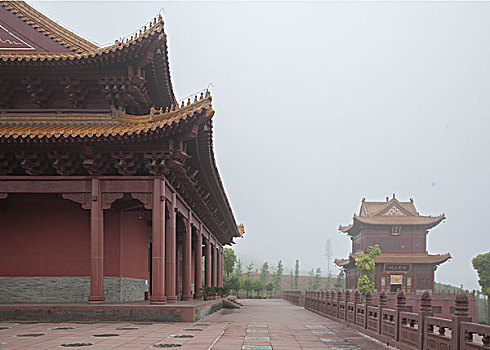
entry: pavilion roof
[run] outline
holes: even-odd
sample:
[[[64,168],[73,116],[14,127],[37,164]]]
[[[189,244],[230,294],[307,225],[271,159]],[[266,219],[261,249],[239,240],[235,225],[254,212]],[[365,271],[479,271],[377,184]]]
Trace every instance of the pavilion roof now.
[[[59,63],[91,59],[101,56],[126,50],[129,48],[150,38],[161,35],[161,39],[166,39],[164,32],[164,23],[162,17],[159,16],[141,30],[128,38],[121,40],[116,40],[114,44],[104,47],[99,47],[91,43],[53,22],[61,33],[72,33],[65,36],[76,38],[75,42],[81,42],[83,45],[83,49],[79,48],[75,51],[54,51],[12,52],[0,50],[0,59],[5,62],[11,61],[38,62],[54,62]],[[19,7],[30,6],[21,1],[16,1],[12,3],[23,4]],[[41,28],[38,23],[31,24],[37,29]],[[10,4],[10,1],[2,1]],[[58,37],[54,37],[57,42]],[[0,2],[1,5],[7,6]],[[38,12],[31,8],[34,11]]]
[[[114,44],[104,47],[95,45],[62,27],[22,1],[0,1],[0,70],[3,91],[10,91],[13,97],[0,96],[0,106],[21,109],[29,108],[29,104],[25,99],[33,101],[38,107],[49,108],[54,101],[60,101],[65,109],[73,105],[77,108],[91,104],[98,98],[119,106],[131,104],[133,114],[145,114],[153,106],[165,108],[177,103],[173,89],[169,70],[167,40],[162,17],[158,16],[140,30],[127,38],[116,40]],[[88,100],[81,92],[90,91],[93,96]],[[71,99],[67,99],[62,93],[68,94]],[[15,48],[15,43],[25,47]],[[98,105],[98,109],[110,106]],[[34,94],[27,88],[37,90]]]
[[[39,139],[47,139],[53,141],[64,141],[88,138],[92,140],[115,137],[150,134],[160,130],[169,129],[187,120],[195,118],[205,112],[211,117],[214,113],[212,106],[212,99],[209,93],[203,94],[192,103],[188,102],[186,106],[176,107],[170,110],[151,110],[150,114],[144,115],[129,115],[113,109],[112,114],[56,114],[36,113],[7,115],[0,118],[0,142],[14,142],[18,139],[32,140]]]
[[[355,264],[355,255],[354,255],[351,253],[349,253],[349,257],[346,259],[337,259],[337,257],[334,261],[335,264],[340,267],[344,267],[350,264]]]
[[[401,225],[422,226],[428,229],[434,227],[447,217],[443,214],[436,216],[424,216],[419,214],[416,209],[412,199],[408,202],[401,202],[394,195],[391,200],[386,199],[386,202],[366,202],[363,198],[359,214],[353,214],[353,223],[346,226],[339,226],[339,230],[350,235],[354,235],[367,226],[382,225]]]
[[[444,262],[451,258],[451,256],[449,253],[432,255],[433,254],[424,253],[422,254],[382,254],[378,256],[374,259],[376,263],[399,263],[422,264],[439,264]]]
[[[449,253],[443,254],[432,254],[425,253],[421,254],[382,254],[374,258],[375,263],[394,263],[417,264],[440,264],[446,261],[452,257]],[[355,256],[351,252],[348,259],[335,259],[334,263],[340,267],[345,267],[349,265],[355,263]]]
[[[56,21],[52,20],[25,2],[23,1],[11,1],[1,0],[0,5],[35,30],[68,49],[78,53],[90,52],[98,49],[98,46],[58,24]],[[16,28],[11,28],[17,31]]]

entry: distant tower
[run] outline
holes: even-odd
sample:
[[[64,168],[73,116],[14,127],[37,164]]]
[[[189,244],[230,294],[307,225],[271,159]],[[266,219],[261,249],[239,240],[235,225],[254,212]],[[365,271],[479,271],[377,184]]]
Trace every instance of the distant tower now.
[[[411,198],[409,202],[400,202],[394,195],[390,201],[387,197],[385,202],[368,202],[362,199],[359,215],[354,214],[352,224],[348,226],[339,226],[340,231],[347,234],[352,239],[352,251],[348,259],[336,259],[335,263],[346,270],[346,289],[356,289],[359,273],[355,266],[354,255],[359,252],[366,252],[368,247],[378,244],[382,254],[375,258],[375,289],[379,291],[384,290],[391,292],[402,290],[409,292],[428,290],[434,291],[434,272],[438,265],[452,258],[449,253],[441,255],[430,255],[426,250],[426,237],[429,229],[433,228],[446,218],[444,214],[435,217],[419,215]]]

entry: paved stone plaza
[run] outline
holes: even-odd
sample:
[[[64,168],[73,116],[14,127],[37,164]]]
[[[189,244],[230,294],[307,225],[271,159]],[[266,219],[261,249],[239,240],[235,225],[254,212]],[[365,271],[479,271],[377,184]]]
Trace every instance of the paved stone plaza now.
[[[0,349],[129,349],[177,348],[187,350],[209,350],[272,349],[276,350],[311,349],[388,349],[384,345],[342,325],[319,316],[283,300],[240,300],[244,305],[244,309],[236,310],[223,309],[195,323],[127,323],[106,322],[92,323],[64,323],[0,322]]]

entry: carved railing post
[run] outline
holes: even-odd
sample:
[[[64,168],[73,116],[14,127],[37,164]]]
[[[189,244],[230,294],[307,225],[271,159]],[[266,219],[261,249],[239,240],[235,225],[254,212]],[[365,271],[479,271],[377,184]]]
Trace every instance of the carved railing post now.
[[[368,307],[372,305],[373,301],[372,292],[369,290],[368,290],[365,295],[365,313],[364,324],[364,328],[367,329],[368,321]]]
[[[330,315],[331,305],[331,292],[328,288],[326,291],[326,315]]]
[[[380,335],[382,331],[382,327],[383,317],[382,318],[383,309],[386,308],[387,304],[387,294],[385,290],[383,290],[379,295],[378,315],[378,332]]]
[[[399,341],[400,328],[399,327],[400,313],[406,311],[406,302],[407,300],[405,294],[403,290],[400,290],[397,294],[397,300],[395,318],[395,341]],[[419,326],[419,334],[421,330]]]
[[[471,318],[469,315],[469,303],[468,296],[465,292],[461,291],[456,295],[455,302],[455,313],[452,319],[451,345],[451,349],[463,349],[465,339],[464,334],[461,334],[461,322],[471,322]]]
[[[419,327],[418,338],[418,347],[423,350],[424,344],[427,332],[426,327],[426,317],[433,315],[431,302],[432,300],[430,295],[427,290],[421,295],[421,300],[418,323]]]
[[[319,299],[319,292],[320,291],[316,290],[312,293],[314,293],[314,310],[317,311],[318,311]]]
[[[323,290],[322,293],[322,313],[325,315],[327,315],[327,290]]]
[[[351,300],[351,294],[350,290],[346,290],[345,293],[345,299],[344,306],[345,304],[344,310],[345,314],[344,315],[345,320],[348,321],[348,304]]]
[[[357,320],[357,305],[361,303],[361,295],[360,291],[356,289],[354,293],[354,318],[353,323],[356,324]]]
[[[337,314],[335,316],[338,318],[340,318],[340,306],[343,302],[344,297],[343,294],[342,290],[339,290],[337,293]]]
[[[313,292],[313,308],[316,312],[318,308],[318,292],[319,291],[315,290]]]

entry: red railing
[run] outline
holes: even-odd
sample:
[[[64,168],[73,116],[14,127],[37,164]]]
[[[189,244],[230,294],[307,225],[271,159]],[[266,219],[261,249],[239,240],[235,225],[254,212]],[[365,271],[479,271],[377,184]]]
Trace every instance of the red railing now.
[[[468,322],[461,322],[461,327],[460,329],[462,334],[461,339],[462,342],[461,347],[462,350],[477,350],[490,349],[490,334],[488,333],[487,326],[482,325]]]
[[[411,345],[414,347],[419,347],[419,315],[415,313],[405,312],[400,312],[399,317],[398,329],[399,333],[398,340],[401,343]]]
[[[461,291],[456,297],[454,306],[455,312],[451,319],[433,317],[430,293],[426,292],[421,295],[419,313],[407,312],[406,297],[403,291],[397,293],[397,303],[395,309],[386,308],[388,297],[386,292],[381,292],[378,297],[378,305],[373,305],[373,296],[371,292],[367,291],[362,304],[360,291],[354,291],[353,298],[350,291],[341,291],[326,290],[321,291],[283,291],[283,298],[297,305],[302,306],[311,311],[339,322],[344,323],[385,343],[406,349],[437,350],[443,349],[452,350],[490,350],[490,326],[482,325],[470,322],[468,300],[468,295]]]
[[[450,350],[452,341],[452,320],[429,316],[425,318],[425,336],[424,349],[442,349],[446,348]]]

